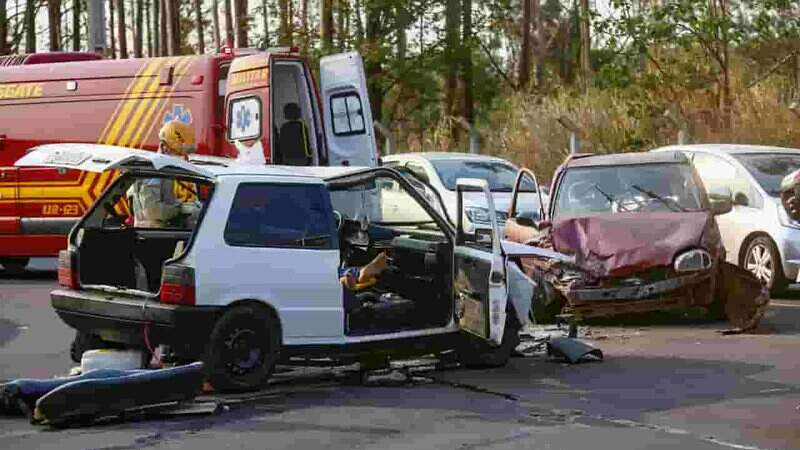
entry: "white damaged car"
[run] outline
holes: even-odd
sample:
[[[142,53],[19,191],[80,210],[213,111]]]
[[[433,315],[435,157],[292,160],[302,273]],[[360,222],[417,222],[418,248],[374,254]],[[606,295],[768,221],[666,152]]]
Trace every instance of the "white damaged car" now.
[[[17,162],[18,166],[64,167],[88,171],[118,170],[121,174],[69,233],[68,248],[60,253],[58,273],[61,288],[51,293],[52,306],[64,322],[78,331],[77,356],[89,348],[113,345],[149,351],[162,344],[183,360],[204,360],[212,386],[223,391],[251,390],[265,384],[276,363],[294,356],[361,357],[375,352],[427,354],[455,349],[463,365],[504,365],[517,343],[521,320],[527,320],[534,286],[512,260],[523,256],[568,259],[557,253],[501,240],[495,214],[490,214],[492,234],[464,234],[460,220],[455,227],[401,175],[390,168],[298,167],[195,164],[156,153],[109,146],[81,144],[56,144],[39,146]],[[159,228],[138,228],[131,223],[124,194],[136,179],[171,178],[203,206],[198,217]],[[350,289],[339,282],[343,268],[362,266],[383,251],[389,264],[379,277]],[[407,220],[396,213],[389,221],[382,218],[381,196],[386,193],[408,196]],[[485,180],[459,179],[456,184],[459,198],[467,191],[483,192],[489,209],[495,209]]]

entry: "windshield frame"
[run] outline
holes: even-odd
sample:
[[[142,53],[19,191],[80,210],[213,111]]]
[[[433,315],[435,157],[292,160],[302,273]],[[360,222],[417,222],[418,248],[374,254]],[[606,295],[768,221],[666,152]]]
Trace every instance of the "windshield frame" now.
[[[442,167],[438,164],[457,164],[462,165],[466,163],[474,163],[487,164],[495,166],[500,166],[506,169],[511,176],[508,185],[508,190],[489,184],[489,190],[494,193],[499,192],[503,192],[512,193],[514,189],[514,183],[519,172],[519,168],[508,161],[492,159],[470,158],[443,158],[439,159],[432,159],[428,161],[432,167],[442,186],[447,190],[453,192],[456,190],[455,181],[459,178],[474,178],[487,179],[483,176],[471,175],[466,174],[452,177],[453,181],[452,185],[446,183],[443,174]],[[539,188],[533,181],[528,178],[529,182],[533,187],[533,189],[520,189],[519,193],[537,193]],[[451,166],[446,169],[455,169]]]
[[[551,221],[561,217],[578,217],[605,214],[618,214],[626,211],[621,211],[617,213],[608,212],[604,213],[559,213],[559,200],[562,193],[564,182],[568,173],[574,170],[590,170],[606,168],[611,168],[638,167],[643,166],[648,167],[666,165],[673,165],[684,166],[688,171],[688,175],[694,183],[699,197],[698,202],[701,208],[688,208],[682,206],[683,209],[676,209],[668,208],[668,210],[663,212],[681,213],[701,211],[706,211],[710,210],[707,193],[702,181],[694,168],[690,163],[680,162],[659,162],[655,163],[608,165],[604,165],[573,167],[564,167],[556,175],[554,192],[549,203],[548,217]]]
[[[783,175],[778,176],[776,190],[764,184],[765,178],[757,175],[749,160],[766,157],[785,157],[796,158],[800,163],[800,151],[794,152],[765,152],[739,153],[731,155],[735,162],[744,169],[744,170],[751,178],[753,183],[768,196],[773,198],[779,196],[781,180],[793,172],[800,169],[800,164]]]

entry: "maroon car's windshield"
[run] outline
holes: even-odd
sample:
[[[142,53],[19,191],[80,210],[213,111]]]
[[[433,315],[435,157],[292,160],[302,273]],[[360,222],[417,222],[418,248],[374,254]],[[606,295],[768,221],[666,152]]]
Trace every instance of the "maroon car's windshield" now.
[[[636,212],[677,212],[702,209],[701,195],[690,166],[686,164],[666,163],[568,168],[558,189],[553,217],[576,216],[611,213]]]

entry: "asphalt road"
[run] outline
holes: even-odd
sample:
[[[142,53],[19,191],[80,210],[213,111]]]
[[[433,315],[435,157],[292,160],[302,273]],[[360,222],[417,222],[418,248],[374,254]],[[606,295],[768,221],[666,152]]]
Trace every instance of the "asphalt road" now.
[[[303,369],[277,377],[278,382],[266,391],[246,398],[219,415],[135,421],[51,432],[29,425],[25,419],[0,417],[0,448],[77,449],[171,448],[176,447],[302,449],[320,448],[485,449],[535,448],[540,449],[635,449],[639,448],[732,449],[800,448],[800,300],[775,300],[760,327],[753,335],[723,336],[716,331],[725,325],[671,317],[648,318],[650,322],[607,323],[588,327],[588,341],[604,350],[605,361],[569,366],[540,355],[515,359],[503,369],[476,371],[457,369],[421,372],[409,382],[374,379],[364,384],[344,371]],[[72,366],[67,353],[72,333],[49,308],[47,292],[56,284],[52,270],[34,270],[19,278],[0,277],[0,379],[62,375]],[[52,261],[36,261],[34,269],[52,269]]]

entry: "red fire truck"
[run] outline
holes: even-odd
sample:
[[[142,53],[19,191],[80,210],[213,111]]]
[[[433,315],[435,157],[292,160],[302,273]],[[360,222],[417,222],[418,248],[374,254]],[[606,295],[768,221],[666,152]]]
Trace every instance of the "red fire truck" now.
[[[35,145],[57,142],[98,143],[155,150],[161,124],[174,119],[194,125],[199,155],[236,157],[243,146],[257,150],[267,164],[373,166],[379,163],[362,61],[356,52],[321,58],[319,91],[309,66],[293,49],[275,49],[264,51],[223,49],[220,54],[138,59],[64,62],[56,64],[34,64],[0,68],[0,263],[7,269],[21,269],[31,257],[54,257],[66,246],[66,233],[116,175],[112,173],[95,174],[71,170],[13,167],[13,163]]]

